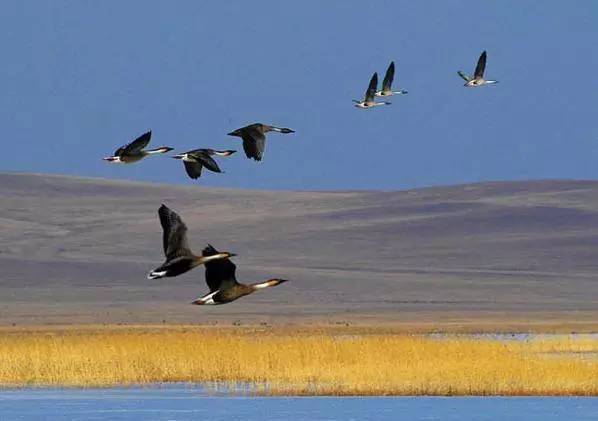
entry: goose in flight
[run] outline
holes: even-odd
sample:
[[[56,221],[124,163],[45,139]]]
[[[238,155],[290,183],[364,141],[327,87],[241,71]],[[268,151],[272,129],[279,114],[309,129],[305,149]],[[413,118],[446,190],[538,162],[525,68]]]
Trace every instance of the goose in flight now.
[[[409,93],[405,90],[393,91],[391,86],[394,78],[395,68],[394,61],[392,61],[389,66],[384,77],[381,90],[376,92],[374,96],[379,97],[391,96],[397,94],[405,94]]]
[[[211,157],[215,155],[226,157],[231,155],[237,151],[229,150],[219,151],[211,149],[197,149],[175,155],[173,158],[182,160],[186,171],[189,177],[193,179],[198,179],[201,175],[203,166],[210,170],[210,171],[220,173],[222,172],[215,160]]]
[[[228,303],[261,289],[278,285],[288,281],[284,279],[270,279],[266,281],[250,284],[243,284],[238,282],[235,275],[236,265],[227,258],[210,261],[205,264],[205,280],[211,292],[192,302],[192,304],[201,305],[215,305]],[[219,253],[213,246],[209,245],[202,251],[203,257],[210,257],[219,255]]]
[[[361,101],[355,100],[352,101],[356,103],[355,106],[364,109],[382,105],[390,105],[390,102],[375,102],[375,95],[377,90],[378,78],[377,73],[374,73],[371,79],[367,90],[365,94],[364,100]]]
[[[232,132],[228,133],[228,135],[242,138],[243,142],[243,148],[248,159],[249,158],[257,161],[261,161],[265,150],[265,143],[266,139],[265,134],[272,131],[286,134],[295,132],[294,130],[287,128],[282,128],[259,123],[256,123],[237,129]]]
[[[148,279],[156,279],[164,277],[173,277],[184,273],[200,265],[214,260],[227,258],[235,255],[228,252],[215,253],[209,256],[197,256],[193,254],[188,245],[186,231],[187,233],[187,227],[178,214],[162,204],[158,211],[159,217],[163,230],[163,247],[166,258],[165,262],[159,267],[151,271],[147,276]]]
[[[458,75],[467,82],[463,86],[470,87],[474,87],[498,83],[498,81],[494,80],[484,80],[484,73],[486,65],[487,54],[486,51],[483,51],[479,58],[475,69],[473,78],[465,74],[461,71],[458,71]]]
[[[174,149],[173,148],[167,147],[161,147],[149,150],[144,150],[150,141],[152,133],[151,130],[140,136],[132,142],[115,150],[114,155],[102,159],[114,163],[133,163],[139,161],[149,155],[156,154],[166,153]]]

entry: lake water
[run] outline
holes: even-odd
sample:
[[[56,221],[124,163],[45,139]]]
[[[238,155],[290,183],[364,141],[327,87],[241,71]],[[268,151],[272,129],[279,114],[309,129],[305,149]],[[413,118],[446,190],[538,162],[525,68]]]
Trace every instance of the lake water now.
[[[329,420],[433,420],[526,420],[598,420],[598,398],[507,397],[395,397],[270,397],[260,398],[235,396],[209,395],[200,387],[175,385],[162,387],[104,389],[41,389],[0,391],[0,420],[178,420],[260,420],[304,420],[308,421]]]

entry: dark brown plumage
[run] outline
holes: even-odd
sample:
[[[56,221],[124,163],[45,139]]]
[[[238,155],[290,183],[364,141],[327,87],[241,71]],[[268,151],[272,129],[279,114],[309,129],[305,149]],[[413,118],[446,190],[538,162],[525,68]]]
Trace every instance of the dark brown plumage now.
[[[377,90],[378,80],[378,74],[374,73],[371,78],[363,100],[353,100],[356,107],[363,109],[367,109],[382,105],[390,105],[390,102],[376,102],[375,98]]]
[[[189,177],[193,179],[198,179],[201,175],[203,167],[205,167],[212,172],[221,173],[222,171],[212,156],[216,155],[221,156],[230,156],[237,151],[231,150],[219,151],[211,149],[197,149],[173,156],[173,158],[182,160],[186,171]]]
[[[294,130],[287,128],[282,128],[259,123],[256,123],[237,129],[232,132],[228,133],[228,135],[242,138],[243,142],[243,147],[247,158],[253,159],[257,161],[261,161],[265,150],[266,133],[272,131],[286,134],[289,133],[294,133]]]
[[[283,279],[270,279],[266,281],[247,285],[238,282],[236,278],[236,265],[226,257],[225,259],[213,260],[206,263],[205,276],[206,282],[210,290],[208,294],[194,301],[193,304],[200,305],[213,305],[229,303],[254,292],[260,289],[278,285],[287,281]],[[220,254],[213,246],[209,245],[202,252],[203,257],[210,257]]]
[[[149,144],[152,134],[151,130],[140,136],[132,142],[119,148],[115,151],[113,156],[102,158],[107,161],[118,163],[133,163],[142,159],[151,154],[164,153],[171,151],[174,148],[166,147],[165,146],[145,151],[144,148]]]
[[[392,84],[394,79],[395,71],[395,65],[393,60],[388,67],[384,78],[382,84],[382,89],[374,94],[379,97],[383,97],[390,96],[398,94],[407,94],[407,91],[402,89],[395,91],[392,90]]]
[[[461,71],[457,72],[460,77],[466,82],[463,86],[470,87],[475,87],[494,84],[499,82],[495,80],[488,80],[484,79],[484,74],[486,66],[487,56],[486,51],[483,51],[480,56],[477,63],[475,68],[473,77],[470,77]]]
[[[483,79],[484,74],[486,65],[487,54],[486,51],[483,51],[480,56],[477,63],[474,73],[474,79]]]
[[[228,252],[217,253],[208,257],[206,256],[197,256],[193,254],[189,247],[187,239],[187,227],[178,214],[162,204],[158,211],[160,221],[163,231],[163,248],[166,259],[164,263],[159,267],[155,269],[148,274],[148,279],[155,279],[165,277],[173,277],[184,273],[199,265],[204,264],[210,261],[231,257],[235,255]]]

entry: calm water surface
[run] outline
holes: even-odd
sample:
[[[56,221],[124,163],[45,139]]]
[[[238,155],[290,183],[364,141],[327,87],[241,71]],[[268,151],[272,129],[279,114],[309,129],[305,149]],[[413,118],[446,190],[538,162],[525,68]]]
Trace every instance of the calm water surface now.
[[[210,396],[200,387],[176,385],[166,387],[69,390],[57,389],[13,390],[0,392],[0,420],[196,420],[307,420],[311,421],[326,420],[505,420],[598,420],[598,398],[562,398],[540,397],[505,398],[501,397],[458,397],[452,398],[430,397],[350,397],[346,398],[326,397],[306,397],[264,398],[229,396]]]

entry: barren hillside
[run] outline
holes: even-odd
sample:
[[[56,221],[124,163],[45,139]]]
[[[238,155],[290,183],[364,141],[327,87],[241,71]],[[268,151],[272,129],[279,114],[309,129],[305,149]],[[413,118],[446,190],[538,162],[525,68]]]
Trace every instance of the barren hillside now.
[[[109,323],[370,323],[418,323],[431,326],[471,324],[481,320],[493,323],[561,323],[591,331],[598,323],[598,181],[568,181],[497,182],[392,192],[290,192],[213,189],[30,174],[0,174],[0,324]],[[188,303],[206,291],[202,267],[177,278],[149,281],[145,273],[162,263],[161,230],[156,211],[162,202],[179,212],[188,225],[190,245],[198,252],[207,243],[237,253],[238,280],[252,282],[273,276],[293,281],[224,306],[199,307]]]

